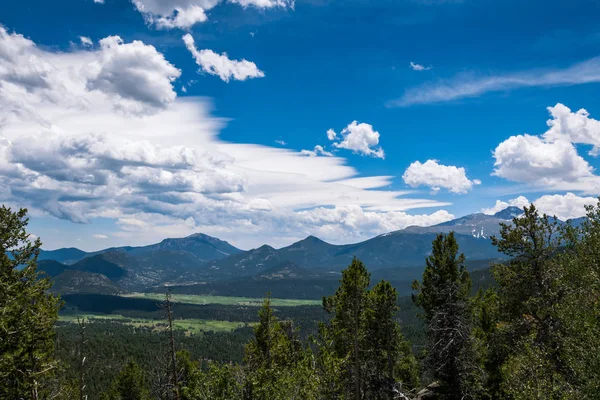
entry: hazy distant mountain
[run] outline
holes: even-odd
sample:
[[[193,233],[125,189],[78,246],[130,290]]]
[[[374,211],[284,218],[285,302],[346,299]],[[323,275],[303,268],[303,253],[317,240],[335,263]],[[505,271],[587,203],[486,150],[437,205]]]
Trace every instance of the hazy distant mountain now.
[[[523,214],[523,210],[517,207],[511,206],[493,215],[488,215],[481,213],[472,214],[433,226],[427,227],[419,227],[415,226],[409,227],[403,230],[404,232],[419,233],[446,233],[453,231],[457,234],[470,235],[476,238],[481,238],[486,239],[499,234],[500,223],[505,223],[509,222],[515,217]]]
[[[52,260],[60,262],[64,264],[72,264],[78,261],[88,255],[86,252],[76,248],[63,248],[49,251],[45,250],[41,250],[38,260]]]
[[[46,251],[42,250],[39,257],[42,268],[47,271],[50,276],[56,276],[66,269],[66,264],[71,269],[87,272],[104,274],[111,280],[128,289],[137,289],[174,280],[183,280],[185,276],[197,280],[207,279],[207,273],[203,273],[203,269],[209,261],[221,259],[243,252],[225,241],[200,233],[181,238],[169,238],[152,245],[135,247],[131,246],[115,247],[89,253],[75,248],[69,248]]]
[[[158,250],[163,250],[181,252],[186,252],[194,256],[200,261],[209,261],[224,258],[241,252],[243,251],[233,246],[227,242],[201,233],[197,233],[183,238],[168,238],[163,240],[159,243],[146,246],[134,247],[129,246],[105,249],[96,253],[103,253],[109,251],[123,251],[135,255],[139,255],[154,252],[155,255]]]
[[[47,276],[52,277],[59,275],[67,269],[69,268],[69,265],[61,263],[57,261],[51,260],[42,260],[38,262],[38,267],[37,265],[38,272],[44,272]]]
[[[312,236],[279,249],[266,245],[247,251],[242,251],[223,241],[200,233],[179,239],[166,239],[151,246],[110,248],[94,254],[81,252],[76,249],[63,249],[52,252],[46,252],[45,257],[53,255],[70,260],[84,253],[86,257],[69,266],[44,260],[40,265],[51,275],[56,276],[66,269],[103,274],[121,288],[128,290],[141,290],[148,287],[175,286],[186,292],[215,292],[222,293],[228,289],[243,290],[245,284],[250,284],[257,293],[267,286],[259,282],[294,281],[303,281],[302,286],[296,292],[308,293],[320,291],[319,282],[339,279],[339,272],[349,264],[355,256],[362,260],[375,276],[381,275],[408,282],[421,273],[426,257],[430,254],[432,242],[438,233],[454,231],[461,251],[466,255],[468,267],[504,258],[491,243],[490,237],[499,234],[499,226],[522,214],[522,210],[516,207],[510,207],[493,215],[472,214],[430,227],[411,226],[401,230],[384,234],[356,244],[334,245]],[[284,283],[276,285],[282,290],[292,290],[293,286]],[[577,219],[572,222],[579,225],[584,219]]]

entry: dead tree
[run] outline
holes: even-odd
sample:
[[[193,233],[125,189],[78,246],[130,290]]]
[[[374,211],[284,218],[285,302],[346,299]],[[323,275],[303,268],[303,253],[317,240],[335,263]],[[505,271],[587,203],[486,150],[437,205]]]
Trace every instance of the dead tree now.
[[[169,388],[168,393],[170,393],[169,398],[176,400],[180,400],[178,372],[177,366],[176,351],[173,322],[173,303],[171,299],[171,294],[169,289],[165,294],[165,299],[162,304],[162,308],[164,312],[164,318],[167,324],[166,331],[168,342],[168,350],[169,356],[168,369],[168,386]]]

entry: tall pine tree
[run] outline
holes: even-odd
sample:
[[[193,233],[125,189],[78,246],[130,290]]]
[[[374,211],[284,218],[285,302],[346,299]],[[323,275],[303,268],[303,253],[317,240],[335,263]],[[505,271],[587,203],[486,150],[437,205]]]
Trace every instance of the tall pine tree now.
[[[325,310],[333,314],[330,326],[338,357],[347,359],[347,367],[345,371],[345,378],[347,397],[357,400],[362,399],[365,392],[365,382],[363,374],[365,366],[364,342],[366,338],[366,328],[367,324],[366,315],[369,300],[367,290],[370,283],[370,274],[364,264],[355,257],[351,264],[343,271],[339,287],[334,295],[323,299],[323,306]]]
[[[366,312],[366,335],[368,339],[365,343],[367,364],[366,372],[367,386],[367,399],[394,399],[400,393],[418,386],[418,367],[410,343],[405,340],[396,319],[396,315],[399,308],[397,304],[397,290],[387,281],[382,280],[371,289],[368,294],[369,303]]]
[[[471,280],[464,263],[465,259],[464,255],[458,253],[459,249],[454,233],[438,234],[432,245],[432,253],[426,260],[426,266],[421,283],[415,281],[412,286],[416,293],[413,297],[415,303],[423,309],[427,332],[428,348],[426,367],[432,378],[438,381],[438,390],[445,399],[460,399],[475,398],[473,390],[479,386],[474,382],[475,378],[474,373],[478,370],[473,351],[471,313],[469,302]]]
[[[37,262],[41,242],[39,238],[33,241],[26,229],[28,222],[26,208],[15,212],[4,206],[0,206],[0,398],[11,399],[37,399],[45,396],[42,392],[43,382],[53,373],[56,366],[53,357],[54,350],[53,339],[53,327],[57,319],[60,302],[58,298],[48,293],[51,283],[48,279],[37,272]]]

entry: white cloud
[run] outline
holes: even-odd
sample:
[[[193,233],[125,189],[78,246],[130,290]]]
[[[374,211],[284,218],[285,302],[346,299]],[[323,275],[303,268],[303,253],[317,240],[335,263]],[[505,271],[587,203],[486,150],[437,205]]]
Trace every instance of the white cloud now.
[[[100,4],[104,4],[104,1],[106,0],[93,0],[94,2],[95,3]]]
[[[208,49],[200,50],[196,49],[193,37],[189,34],[185,34],[183,38],[187,48],[194,58],[197,64],[203,71],[212,75],[219,76],[223,81],[227,82],[231,79],[243,81],[250,78],[260,78],[265,76],[264,72],[259,69],[255,63],[248,61],[244,59],[240,61],[234,60],[230,60],[225,52],[220,55]]]
[[[543,136],[546,141],[566,140],[574,143],[592,145],[593,147],[589,153],[592,157],[600,155],[600,121],[590,118],[588,113],[584,108],[576,112],[572,112],[569,108],[559,102],[553,107],[547,107],[552,117],[547,123],[550,128]]]
[[[252,6],[259,8],[267,8],[280,7],[284,8],[287,7],[294,8],[294,0],[227,0],[232,3],[238,4],[243,7],[247,7]]]
[[[312,157],[315,157],[320,155],[330,157],[334,156],[334,154],[325,150],[322,146],[318,145],[316,145],[313,150],[301,150],[300,154]]]
[[[275,140],[275,144],[276,143],[282,146],[286,146],[287,144],[286,142],[280,139],[276,139],[278,140]]]
[[[585,205],[596,205],[598,202],[598,198],[592,197],[581,197],[569,192],[564,195],[545,195],[534,201],[535,206],[543,213],[554,216],[557,216],[559,219],[564,220],[581,217],[586,215]]]
[[[150,15],[146,18],[149,23],[153,25],[158,29],[172,29],[174,28],[185,29],[189,28],[197,23],[203,22],[207,20],[207,16],[203,8],[192,5],[185,9],[176,8],[172,15],[155,17]]]
[[[363,238],[401,229],[411,225],[428,226],[434,225],[454,219],[453,215],[444,210],[438,211],[431,214],[411,215],[404,212],[394,212],[382,213],[366,211],[359,206],[342,206],[333,208],[318,208],[298,213],[305,224],[313,228],[312,230],[320,237],[335,238],[335,243],[346,243],[353,240],[359,240]]]
[[[517,182],[523,183],[537,190],[579,191],[589,194],[600,194],[600,177],[594,174],[594,169],[584,158],[580,156],[572,142],[590,144],[595,146],[597,122],[589,118],[585,110],[574,113],[560,103],[548,109],[553,117],[548,123],[550,129],[542,135],[536,136],[526,134],[522,135],[512,136],[497,146],[493,153],[495,160],[493,175]],[[595,154],[597,147],[593,147],[590,153]]]
[[[198,23],[204,22],[208,19],[206,11],[210,10],[223,1],[221,0],[131,0],[136,8],[144,17],[147,24],[158,29],[188,29]],[[229,3],[234,3],[246,8],[251,6],[261,9],[265,9],[277,7],[286,8],[286,7],[293,8],[294,2],[290,0],[228,0]]]
[[[91,236],[95,239],[99,239],[101,240],[105,239],[108,239],[108,236],[103,234],[95,234]]]
[[[82,45],[85,46],[92,46],[93,44],[93,40],[92,42],[91,38],[83,36],[80,36],[79,38]]]
[[[131,107],[130,102],[143,103],[145,107],[152,109],[161,109],[173,102],[176,97],[172,82],[180,77],[181,71],[168,62],[153,46],[147,45],[140,41],[125,44],[119,36],[111,36],[100,40],[101,49],[98,53],[99,59],[88,66],[88,75],[87,88],[91,90],[98,90],[116,96],[121,102],[122,107],[134,112],[140,112],[137,106]]]
[[[529,201],[525,196],[519,196],[518,198],[512,199],[506,201],[496,200],[496,204],[490,208],[485,208],[480,211],[483,213],[489,215],[493,215],[500,211],[501,211],[511,206],[514,206],[522,209],[523,207],[531,205]]]
[[[581,217],[586,215],[585,205],[597,205],[598,199],[594,197],[581,197],[569,192],[563,195],[556,194],[554,195],[544,195],[533,201],[534,204],[540,213],[555,216],[563,221],[566,220]],[[495,206],[491,208],[482,209],[482,212],[489,215],[492,215],[510,206],[515,206],[520,208],[531,205],[529,200],[523,196],[506,201],[497,200]]]
[[[600,82],[600,56],[573,65],[563,69],[531,70],[502,75],[479,77],[471,75],[460,75],[450,80],[427,83],[423,85],[408,89],[400,99],[389,102],[389,106],[403,107],[418,104],[426,104],[444,102],[480,96],[484,93],[513,90],[524,87],[540,87],[583,84],[587,83]]]
[[[372,125],[365,123],[360,123],[354,121],[341,131],[341,141],[333,143],[333,147],[350,150],[355,153],[367,156],[371,156],[377,158],[385,159],[385,153],[381,147],[377,147],[379,143],[380,133],[374,130]],[[327,133],[329,140],[334,140],[338,137],[333,130],[329,129]]]
[[[252,247],[266,242],[276,245],[285,245],[308,234],[321,232],[302,211],[319,208],[344,207],[359,208],[370,217],[360,219],[351,240],[364,239],[389,227],[400,227],[408,217],[401,214],[415,208],[442,207],[449,204],[426,198],[402,197],[411,192],[377,189],[389,185],[390,177],[363,177],[341,157],[307,157],[296,151],[266,146],[223,142],[217,137],[226,120],[211,116],[212,104],[207,100],[190,96],[179,99],[159,95],[174,90],[170,84],[139,88],[145,95],[132,91],[132,85],[145,86],[151,78],[165,82],[175,73],[157,50],[138,41],[127,45],[114,36],[95,50],[52,53],[38,48],[29,40],[1,29],[0,34],[0,195],[0,202],[28,207],[36,218],[46,218],[53,227],[59,221],[94,224],[98,218],[113,221],[116,227],[107,234],[104,245],[141,244],[157,241],[167,236],[182,236],[198,230],[221,237],[243,247]],[[143,109],[153,109],[141,116],[115,110],[125,100]],[[36,230],[49,248],[62,242],[50,227],[46,231]],[[91,237],[95,232],[81,228],[82,246],[91,248],[98,245]],[[332,223],[325,239],[342,241]],[[156,76],[148,72],[147,65],[155,65],[161,73]],[[387,222],[373,224],[375,217]],[[170,103],[155,100],[168,98]]]
[[[592,168],[577,152],[574,146],[569,142],[562,140],[558,140],[554,142],[546,142],[540,137],[525,134],[511,137],[498,145],[493,154],[495,161],[493,175],[501,177],[512,181],[533,184],[539,186],[546,186],[577,181],[582,178],[593,177]]]
[[[433,67],[429,66],[425,66],[417,63],[412,62],[411,61],[409,65],[412,70],[417,71],[426,71],[431,69]]]
[[[482,183],[478,180],[469,180],[466,175],[465,169],[461,167],[441,165],[437,160],[427,160],[424,164],[416,160],[408,167],[403,175],[403,179],[405,183],[412,187],[427,186],[431,188],[435,191],[439,191],[442,187],[454,193],[465,193],[470,190],[473,186]]]

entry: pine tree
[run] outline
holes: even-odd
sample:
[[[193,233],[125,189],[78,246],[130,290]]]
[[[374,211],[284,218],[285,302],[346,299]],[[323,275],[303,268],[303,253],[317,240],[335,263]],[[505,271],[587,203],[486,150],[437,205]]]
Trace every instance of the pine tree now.
[[[365,265],[355,257],[351,264],[343,271],[339,287],[334,295],[323,299],[323,306],[326,311],[333,314],[330,326],[332,338],[335,344],[337,356],[348,360],[345,376],[346,388],[349,397],[360,400],[365,392],[365,383],[363,373],[365,361],[364,344],[366,337],[366,312],[368,305],[368,289],[370,282],[370,275]]]
[[[598,241],[594,239],[600,230],[594,230],[598,215],[590,207],[587,221],[580,230],[562,226],[555,219],[545,215],[540,216],[534,205],[525,208],[523,216],[513,219],[512,224],[502,224],[499,238],[492,238],[499,250],[512,257],[509,263],[494,265],[493,274],[498,284],[498,328],[490,344],[497,360],[489,374],[501,377],[491,389],[496,398],[533,399],[597,398],[599,374],[588,371],[597,371],[600,366],[600,357],[594,355],[600,350],[599,329],[600,313],[598,269]]]
[[[15,212],[4,206],[0,206],[0,398],[13,399],[29,398],[36,399],[43,397],[40,389],[42,384],[53,372],[56,366],[53,357],[54,344],[53,339],[53,326],[58,317],[58,311],[61,305],[59,299],[47,292],[52,283],[37,272],[37,260],[41,243],[39,237],[33,241],[26,230],[28,221],[26,208]]]
[[[293,325],[290,321],[279,321],[273,314],[269,292],[259,313],[259,321],[254,330],[256,336],[246,347],[246,388],[245,399],[265,400],[274,399],[316,399],[317,389],[316,385],[315,368],[310,349],[303,349]]]
[[[150,400],[150,393],[147,387],[144,372],[138,364],[132,361],[130,361],[125,365],[116,378],[109,392],[103,395],[103,400]]]
[[[397,304],[397,291],[389,282],[382,280],[371,289],[368,295],[369,299],[366,318],[366,335],[368,339],[365,343],[367,363],[367,399],[393,399],[397,394],[414,387],[418,384],[418,369],[410,344],[404,339],[400,329],[400,325],[396,322],[396,314],[399,308]]]
[[[459,399],[474,398],[473,391],[476,387],[474,374],[477,370],[472,344],[472,325],[469,298],[471,287],[471,280],[464,264],[465,258],[463,254],[458,254],[458,244],[452,231],[446,235],[440,233],[432,243],[432,253],[426,260],[426,265],[421,284],[416,280],[413,284],[413,289],[417,292],[413,297],[415,303],[423,309],[429,347],[426,362],[426,367],[431,376],[440,383],[438,391],[447,399]]]

